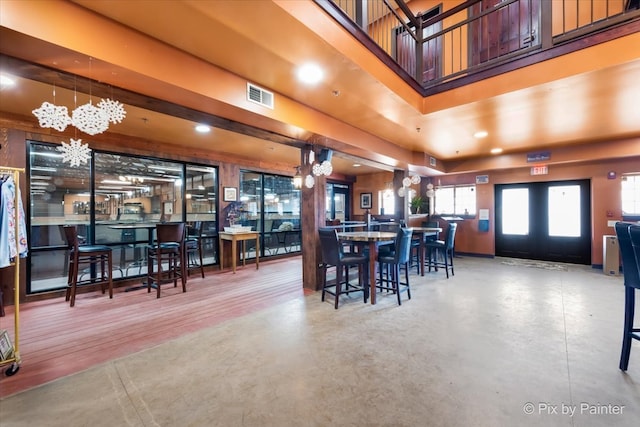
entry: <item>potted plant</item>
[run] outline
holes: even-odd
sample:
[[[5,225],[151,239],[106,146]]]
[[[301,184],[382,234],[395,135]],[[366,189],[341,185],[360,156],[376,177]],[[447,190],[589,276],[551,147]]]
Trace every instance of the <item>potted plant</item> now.
[[[410,205],[412,215],[413,214],[419,213],[424,200],[421,196],[414,196],[411,200]]]

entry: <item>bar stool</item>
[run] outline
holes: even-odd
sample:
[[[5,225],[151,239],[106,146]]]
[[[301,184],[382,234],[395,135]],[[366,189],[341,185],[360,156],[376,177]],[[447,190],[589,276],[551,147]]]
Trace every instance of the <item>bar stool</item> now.
[[[634,320],[635,304],[635,290],[640,287],[640,227],[624,222],[616,222],[615,229],[622,261],[625,291],[625,315],[622,346],[619,369],[626,371],[628,367],[633,338],[640,341],[640,328],[634,328],[633,324]]]
[[[76,226],[64,226],[63,229],[67,245],[68,259],[68,280],[66,292],[65,301],[70,301],[70,307],[75,306],[75,299],[78,286],[90,284],[95,285],[100,285],[103,295],[105,292],[105,285],[108,285],[109,291],[109,297],[113,299],[112,262],[112,248],[102,245],[80,245],[79,242]],[[88,268],[89,275],[89,279],[81,280],[78,277],[81,271],[80,266],[85,266],[83,270]],[[93,269],[100,265],[100,274],[99,278],[95,276],[96,272]]]
[[[193,225],[187,227],[187,236],[185,240],[185,246],[187,262],[187,274],[190,274],[190,270],[193,268],[199,268],[202,278],[205,277],[203,265],[203,258],[202,237],[203,225],[202,221],[196,221]]]
[[[425,243],[426,248],[428,251],[428,257],[427,264],[430,273],[432,265],[437,272],[439,267],[444,267],[446,273],[446,277],[449,278],[449,269],[451,270],[451,274],[454,275],[454,267],[453,262],[454,252],[455,236],[458,224],[451,222],[447,232],[446,240],[442,241],[441,240],[429,241]],[[438,259],[440,255],[441,260]]]
[[[394,242],[394,249],[387,254],[378,253],[379,278],[375,288],[394,292],[397,296],[398,305],[401,305],[401,292],[407,291],[408,300],[411,298],[409,275],[411,252],[412,229],[403,227],[398,229],[396,238]],[[401,282],[401,267],[405,268],[405,282]]]
[[[333,228],[320,228],[319,233],[322,252],[322,264],[318,267],[323,270],[322,281],[322,293],[321,300],[324,301],[326,293],[334,296],[334,308],[338,309],[339,299],[339,295],[355,292],[363,292],[363,299],[366,304],[369,295],[368,278],[368,265],[369,261],[366,255],[351,253],[345,253],[337,235],[337,231]],[[348,269],[351,265],[359,267],[360,284],[354,285],[349,282],[349,274]],[[334,285],[327,282],[327,270],[334,266],[336,270],[336,277]]]
[[[151,287],[156,287],[157,293],[157,298],[160,298],[161,290],[161,285],[173,282],[176,288],[178,279],[182,281],[182,291],[186,293],[185,253],[184,249],[185,241],[185,223],[160,223],[156,225],[156,243],[147,248],[148,269],[147,280],[147,285],[148,293],[151,293]],[[166,271],[163,268],[163,262],[167,265]],[[158,269],[153,271],[156,264]]]

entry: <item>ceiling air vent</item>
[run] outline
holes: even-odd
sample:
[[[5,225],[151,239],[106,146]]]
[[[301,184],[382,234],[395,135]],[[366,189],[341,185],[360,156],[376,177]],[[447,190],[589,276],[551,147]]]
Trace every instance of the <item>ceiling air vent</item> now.
[[[259,87],[250,83],[247,83],[247,99],[252,102],[256,103],[268,108],[273,109],[274,103],[274,95],[273,93]]]

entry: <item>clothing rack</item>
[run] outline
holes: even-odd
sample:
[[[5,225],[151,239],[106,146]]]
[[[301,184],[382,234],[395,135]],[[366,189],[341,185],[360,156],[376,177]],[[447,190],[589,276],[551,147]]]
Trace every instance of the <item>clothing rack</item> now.
[[[20,234],[20,209],[21,203],[19,187],[20,188],[19,174],[25,172],[24,168],[14,168],[1,166],[0,169],[0,175],[12,174],[15,187],[14,195],[15,227],[15,234],[17,254],[13,263],[14,269],[14,333],[13,354],[8,358],[0,362],[0,366],[12,364],[5,372],[6,376],[11,376],[18,372],[20,366],[21,360],[19,349],[19,325],[20,271],[20,246],[19,242]]]

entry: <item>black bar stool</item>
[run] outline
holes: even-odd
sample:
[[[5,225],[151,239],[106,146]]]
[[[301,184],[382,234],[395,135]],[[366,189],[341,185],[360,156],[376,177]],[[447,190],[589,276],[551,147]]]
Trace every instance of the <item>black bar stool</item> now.
[[[369,294],[368,280],[369,262],[367,255],[351,253],[345,253],[337,235],[337,231],[333,228],[320,228],[319,233],[322,252],[322,264],[319,266],[322,270],[322,294],[321,298],[324,302],[326,293],[334,296],[334,308],[338,309],[339,299],[340,295],[356,292],[363,292],[364,301],[366,304]],[[359,269],[359,276],[360,282],[357,286],[349,282],[349,266],[357,266]],[[336,270],[336,276],[335,283],[331,284],[327,282],[327,270],[334,266]]]
[[[187,236],[185,240],[186,255],[187,261],[187,274],[190,274],[190,270],[194,268],[199,268],[202,278],[205,277],[203,265],[203,254],[202,239],[203,225],[202,221],[196,221],[192,225],[187,227]]]
[[[411,299],[411,295],[409,279],[409,265],[411,258],[411,244],[413,232],[412,229],[403,227],[398,229],[396,238],[394,242],[393,250],[386,253],[378,253],[379,277],[376,287],[383,290],[391,291],[397,295],[398,304],[401,305],[401,292],[407,291],[408,299]],[[405,282],[401,282],[401,268],[403,267],[405,271]]]
[[[635,304],[635,290],[640,287],[640,226],[635,226],[629,223],[621,222],[615,223],[615,229],[622,261],[625,291],[625,315],[622,347],[619,368],[625,372],[628,367],[633,338],[640,341],[640,328],[634,328],[633,324],[634,320]]]

